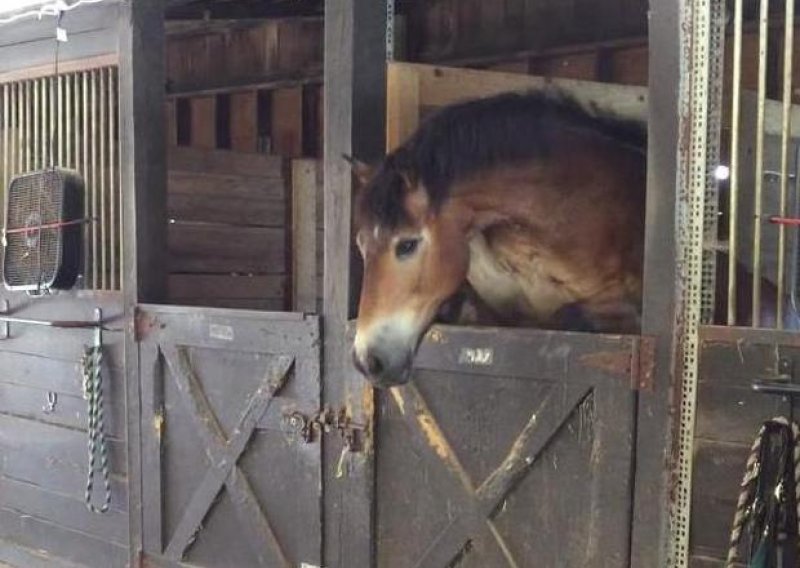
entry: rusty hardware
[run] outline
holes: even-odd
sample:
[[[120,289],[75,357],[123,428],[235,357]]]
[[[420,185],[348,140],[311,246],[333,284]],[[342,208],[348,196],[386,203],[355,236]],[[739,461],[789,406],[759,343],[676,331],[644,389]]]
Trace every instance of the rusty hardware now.
[[[344,407],[336,410],[326,407],[310,417],[298,411],[291,412],[284,416],[284,421],[289,429],[293,433],[304,443],[312,443],[320,438],[321,434],[335,433],[343,440],[344,446],[349,452],[359,452],[363,446],[363,436],[366,426],[354,423]]]
[[[789,358],[785,357],[778,357],[775,375],[764,380],[753,382],[752,389],[756,392],[791,397],[800,395],[800,385],[795,381],[795,377],[793,361]]]
[[[590,353],[580,358],[580,362],[583,366],[603,371],[611,374],[620,376],[627,379],[632,390],[652,391],[654,378],[655,341],[652,336],[632,337],[629,349],[620,351],[609,351]]]

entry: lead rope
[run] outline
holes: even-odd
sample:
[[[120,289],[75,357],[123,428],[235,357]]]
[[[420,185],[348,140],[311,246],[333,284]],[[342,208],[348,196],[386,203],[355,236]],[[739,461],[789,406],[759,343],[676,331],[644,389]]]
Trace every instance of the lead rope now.
[[[103,357],[101,346],[91,346],[86,348],[81,360],[84,396],[88,403],[88,473],[85,498],[87,508],[94,513],[105,513],[109,509],[111,501],[111,491],[106,437],[105,432],[103,395],[101,370]],[[103,504],[99,507],[95,506],[92,501],[94,482],[98,461],[102,475],[105,492],[105,498]]]
[[[762,425],[751,448],[750,454],[746,463],[745,473],[742,482],[735,515],[733,521],[729,547],[725,568],[733,568],[738,558],[738,551],[744,526],[753,511],[752,500],[755,485],[761,469],[758,459],[764,434],[766,430],[766,425]],[[795,503],[797,510],[798,523],[800,523],[800,429],[796,423],[791,422],[795,487]],[[772,421],[786,426],[790,424],[785,417],[776,417]]]

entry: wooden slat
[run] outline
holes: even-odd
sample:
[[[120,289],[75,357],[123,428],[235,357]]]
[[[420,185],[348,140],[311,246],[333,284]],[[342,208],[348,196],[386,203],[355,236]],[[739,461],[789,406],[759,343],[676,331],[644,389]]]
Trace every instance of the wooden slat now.
[[[169,225],[169,249],[173,257],[171,265],[172,272],[244,272],[281,273],[285,271],[285,260],[284,231],[272,228],[240,227],[225,225],[195,224],[175,222]],[[201,259],[209,259],[209,265],[205,267],[197,262]],[[220,262],[214,267],[215,259],[222,260],[225,268],[220,268]]]
[[[257,118],[257,94],[254,90],[238,93],[233,93],[230,98],[230,122],[231,150],[241,152],[257,152],[258,129]]]
[[[94,536],[108,542],[126,547],[128,538],[127,514],[113,509],[102,515],[95,514],[89,511],[82,500],[71,498],[57,493],[46,491],[36,485],[0,477],[0,506],[52,522],[56,524]]]
[[[272,92],[272,152],[277,155],[289,158],[296,158],[302,156],[302,137],[303,129],[302,118],[303,114],[302,93],[302,88],[296,86],[295,88],[279,89]]]
[[[176,104],[176,100],[167,100],[164,102],[165,116],[165,125],[166,143],[168,147],[177,145],[177,127]]]
[[[317,205],[320,185],[318,163],[313,160],[295,160],[292,169],[292,252],[293,258],[292,277],[292,303],[294,311],[307,312],[315,312],[317,307],[318,274],[317,263],[317,224],[318,220]]]
[[[220,150],[199,149],[182,147],[169,148],[168,159],[168,171],[192,172],[207,175],[215,174],[220,175],[249,176],[283,180],[283,160],[278,157],[261,154],[250,154]]]
[[[170,219],[187,222],[200,222],[241,226],[267,227],[280,228],[285,227],[286,213],[286,205],[284,200],[279,200],[255,198],[243,198],[219,196],[199,195],[174,191],[168,195],[168,212]]]
[[[168,175],[169,187],[169,192],[173,194],[180,194],[237,198],[262,199],[282,199],[285,194],[283,178],[275,178],[229,174],[220,174],[197,172],[187,172],[180,170],[170,170]]]
[[[185,306],[191,306],[245,310],[253,310],[271,312],[278,312],[286,309],[284,297],[274,298],[221,298],[211,296],[203,298],[194,298],[182,299],[175,302]]]
[[[0,507],[0,539],[6,539],[31,549],[84,566],[120,567],[126,564],[127,550],[123,547],[58,524],[9,509]],[[60,566],[59,561],[54,561],[51,565]]]
[[[613,53],[612,58],[612,62],[611,81],[616,84],[646,86],[648,83],[648,49],[645,47],[636,47],[619,50]]]
[[[0,412],[57,426],[61,426],[76,430],[86,430],[88,418],[87,413],[87,403],[81,394],[68,393],[31,387],[26,384],[16,384],[2,381],[0,385]],[[104,373],[104,406],[106,429],[107,434],[121,440],[125,438],[125,425],[124,396],[122,385],[112,382],[108,373]],[[44,412],[48,398],[48,392],[56,395],[56,403],[54,412]],[[78,371],[73,371],[74,376],[79,377]]]
[[[203,97],[194,97],[190,99],[191,111],[191,120],[190,145],[195,148],[208,149],[212,149],[216,148],[216,97],[210,96]]]
[[[282,300],[285,296],[286,278],[280,275],[258,276],[238,276],[207,274],[188,275],[184,274],[171,274],[169,280],[170,298],[178,303],[186,300],[207,298],[239,300],[269,299]]]
[[[4,452],[23,454],[33,460],[39,459],[45,463],[50,463],[52,467],[72,468],[85,474],[85,469],[88,458],[87,449],[87,436],[85,432],[45,423],[35,420],[4,414],[0,414],[0,445]],[[112,473],[125,474],[126,467],[124,441],[116,438],[108,438],[109,461]],[[10,459],[3,463],[4,468],[14,467]]]
[[[0,538],[0,562],[4,562],[13,567],[19,566],[23,566],[27,568],[84,568],[72,562],[57,557],[44,550],[40,549],[35,550],[21,545],[6,539]]]

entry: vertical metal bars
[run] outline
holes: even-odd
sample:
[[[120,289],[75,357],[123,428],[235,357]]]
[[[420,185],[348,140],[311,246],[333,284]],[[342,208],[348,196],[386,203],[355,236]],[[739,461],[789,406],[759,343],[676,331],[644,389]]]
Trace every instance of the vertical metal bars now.
[[[85,225],[84,288],[94,290],[119,290],[121,285],[120,239],[121,235],[118,124],[118,80],[116,67],[103,67],[57,75],[27,79],[0,84],[0,165],[2,169],[0,187],[4,190],[15,175],[36,169],[58,166],[77,170],[86,181],[85,216],[93,221]]]
[[[742,39],[742,20],[743,0],[735,0],[734,15],[732,78],[731,144],[730,149],[729,223],[728,232],[729,249],[728,262],[727,323],[732,326],[736,324],[737,277],[738,235],[738,203],[740,172],[739,154],[740,136],[741,89]]]
[[[781,168],[779,206],[779,216],[786,217],[787,212],[788,184],[789,180],[789,151],[791,131],[792,81],[793,48],[794,36],[794,0],[786,0],[785,5],[784,48],[783,53],[783,76],[782,80],[783,96],[781,143]],[[786,276],[785,272],[786,250],[786,226],[781,224],[778,228],[778,273],[777,280],[779,301],[777,307],[776,321],[779,329],[784,328],[784,301]]]

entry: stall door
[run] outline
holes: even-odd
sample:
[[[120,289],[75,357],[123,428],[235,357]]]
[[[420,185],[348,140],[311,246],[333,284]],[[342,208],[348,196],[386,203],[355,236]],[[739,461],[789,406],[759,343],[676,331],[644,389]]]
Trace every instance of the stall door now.
[[[294,314],[276,314],[200,308],[145,307],[137,315],[142,385],[142,465],[144,553],[150,563],[167,566],[179,562],[206,567],[281,567],[320,566],[321,553],[321,484],[319,443],[307,443],[298,437],[297,416],[311,416],[319,409],[319,335],[317,318]]]
[[[635,426],[635,389],[647,382],[648,341],[635,337],[506,330],[436,328],[421,347],[413,383],[380,396],[376,449],[377,493],[377,564],[380,568],[513,567],[628,567],[629,561]]]

